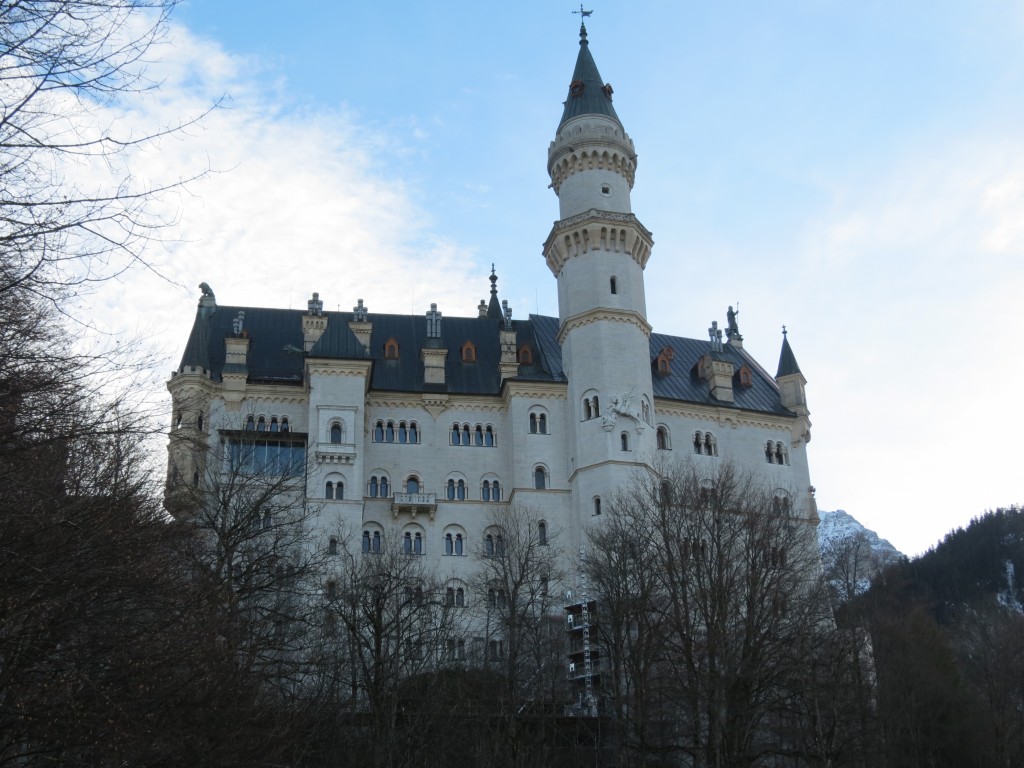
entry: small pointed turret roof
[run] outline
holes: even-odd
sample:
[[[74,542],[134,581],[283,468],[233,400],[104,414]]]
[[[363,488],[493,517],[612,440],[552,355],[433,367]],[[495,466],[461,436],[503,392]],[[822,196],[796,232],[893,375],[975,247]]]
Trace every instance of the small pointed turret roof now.
[[[490,293],[490,299],[488,304],[487,315],[488,319],[494,319],[501,320],[503,316],[501,305],[498,298],[497,285],[498,278],[496,274],[494,264],[492,264],[492,271],[489,279],[491,284]]]
[[[612,88],[604,82],[599,73],[595,62],[590,52],[585,25],[581,23],[580,34],[580,48],[559,128],[568,120],[579,115],[590,114],[606,115],[620,122],[612,104]]]
[[[776,378],[794,374],[802,374],[792,349],[788,341],[787,332],[784,326],[783,331],[783,340]]]

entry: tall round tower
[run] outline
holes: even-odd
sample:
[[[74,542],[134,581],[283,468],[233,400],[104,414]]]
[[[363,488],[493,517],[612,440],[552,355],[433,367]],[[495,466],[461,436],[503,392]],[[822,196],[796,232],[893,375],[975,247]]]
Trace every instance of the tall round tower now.
[[[561,210],[544,247],[545,260],[558,282],[559,312],[563,365],[568,378],[568,410],[574,431],[570,482],[577,511],[583,519],[600,511],[599,499],[606,499],[653,459],[655,448],[652,379],[643,272],[653,246],[651,234],[631,212],[630,197],[636,166],[636,152],[613,107],[611,86],[602,80],[590,51],[585,26],[581,26],[579,51],[562,117],[548,152],[548,170]]]

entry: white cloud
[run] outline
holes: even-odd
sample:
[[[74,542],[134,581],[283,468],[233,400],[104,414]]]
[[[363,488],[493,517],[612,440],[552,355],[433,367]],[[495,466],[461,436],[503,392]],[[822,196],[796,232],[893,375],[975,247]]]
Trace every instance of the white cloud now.
[[[843,507],[909,552],[920,551],[986,508],[1021,501],[1019,440],[1024,428],[1019,382],[1024,378],[1024,361],[1014,352],[1024,328],[1018,299],[1024,290],[1024,144],[978,138],[953,147],[931,147],[872,182],[841,193],[842,204],[808,231],[802,290],[808,299],[807,316],[820,318],[814,329],[817,361],[828,361],[829,371],[807,373],[822,383],[809,391],[820,438],[813,448],[812,471],[824,508]],[[814,472],[819,459],[826,471]]]
[[[198,38],[179,25],[148,74],[163,84],[120,118],[147,129],[201,113],[224,93],[224,106],[207,114],[199,125],[132,157],[135,173],[160,182],[187,177],[208,167],[214,172],[162,202],[162,213],[177,222],[163,233],[164,247],[154,244],[147,253],[162,277],[136,269],[87,299],[98,325],[110,330],[145,331],[173,367],[187,339],[201,280],[213,286],[220,304],[302,307],[312,291],[318,291],[329,309],[349,309],[362,297],[372,311],[423,313],[434,300],[444,309],[466,305],[464,285],[472,267],[472,255],[456,242],[436,236],[414,190],[382,173],[381,155],[406,151],[395,136],[360,124],[344,109],[303,108],[259,61],[226,53],[217,43]]]

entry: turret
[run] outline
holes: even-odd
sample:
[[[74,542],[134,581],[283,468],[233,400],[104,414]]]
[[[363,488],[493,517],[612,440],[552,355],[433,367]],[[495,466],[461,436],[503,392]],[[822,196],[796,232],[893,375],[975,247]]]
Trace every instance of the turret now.
[[[787,330],[783,327],[783,340],[776,378],[779,387],[781,404],[799,416],[793,427],[793,441],[802,440],[809,443],[811,436],[810,429],[811,425],[805,390],[806,380],[800,369],[788,339]]]

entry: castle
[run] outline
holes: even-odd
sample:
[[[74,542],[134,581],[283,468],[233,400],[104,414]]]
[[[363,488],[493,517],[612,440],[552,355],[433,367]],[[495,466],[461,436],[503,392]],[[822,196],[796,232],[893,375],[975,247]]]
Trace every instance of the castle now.
[[[806,454],[810,428],[803,376],[785,335],[775,377],[745,352],[736,314],[730,306],[725,329],[712,325],[704,339],[656,333],[647,320],[643,271],[652,253],[653,237],[630,208],[637,161],[634,146],[615,111],[611,86],[601,79],[582,26],[578,56],[546,164],[560,210],[542,251],[558,286],[559,317],[515,318],[501,302],[493,269],[489,297],[471,317],[442,316],[435,304],[421,317],[373,313],[360,299],[352,312],[330,312],[314,292],[305,311],[220,305],[206,284],[181,362],[168,383],[173,402],[169,483],[204,483],[210,455],[273,474],[300,473],[306,499],[317,504],[324,524],[351,533],[350,552],[405,551],[455,579],[471,579],[476,555],[500,544],[500,530],[491,527],[503,508],[519,506],[535,513],[541,538],[556,530],[567,558],[573,557],[617,490],[660,459],[690,458],[709,467],[725,460],[762,478],[796,514],[814,525],[817,519]],[[202,453],[197,444],[224,449]]]

